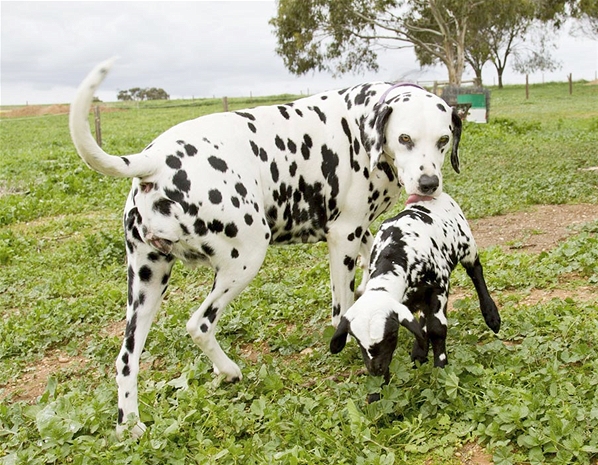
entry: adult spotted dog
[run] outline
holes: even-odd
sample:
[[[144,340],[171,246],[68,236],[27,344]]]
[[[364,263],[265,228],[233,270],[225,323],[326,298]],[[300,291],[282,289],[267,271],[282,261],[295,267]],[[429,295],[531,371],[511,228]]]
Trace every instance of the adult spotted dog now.
[[[488,327],[496,333],[500,330],[501,320],[496,306],[488,291],[474,238],[459,205],[447,194],[443,193],[436,198],[415,195],[408,196],[407,207],[395,217],[384,222],[375,238],[370,263],[370,277],[364,293],[342,317],[330,344],[331,352],[338,353],[344,348],[348,332],[352,334],[360,346],[364,363],[371,374],[389,379],[389,368],[397,343],[399,322],[410,329],[416,335],[411,356],[414,361],[425,362],[431,342],[435,366],[443,367],[447,364],[446,347],[447,323],[446,313],[450,275],[459,262],[464,266],[476,289],[482,314]],[[421,334],[411,312],[423,312],[420,320]]]
[[[416,86],[371,83],[303,98],[292,103],[205,116],[176,125],[158,137],[141,153],[119,157],[107,154],[96,143],[89,129],[88,114],[93,95],[113,64],[107,60],[92,70],[78,89],[70,113],[70,133],[79,154],[91,168],[105,175],[135,178],[124,211],[128,273],[127,325],[124,341],[116,363],[119,411],[117,431],[122,432],[128,419],[138,416],[137,380],[140,356],[152,321],[159,308],[176,258],[188,265],[209,265],[216,271],[212,290],[187,323],[187,331],[213,363],[214,371],[230,381],[241,380],[241,369],[224,353],[213,334],[222,311],[252,280],[263,262],[268,244],[327,241],[329,246],[334,327],[353,302],[355,267],[360,252],[367,263],[373,239],[367,228],[373,220],[393,204],[402,184],[409,194],[437,196],[442,190],[441,166],[448,152],[454,169],[459,170],[458,149],[462,122],[443,100]],[[131,432],[137,437],[146,427],[139,421]]]

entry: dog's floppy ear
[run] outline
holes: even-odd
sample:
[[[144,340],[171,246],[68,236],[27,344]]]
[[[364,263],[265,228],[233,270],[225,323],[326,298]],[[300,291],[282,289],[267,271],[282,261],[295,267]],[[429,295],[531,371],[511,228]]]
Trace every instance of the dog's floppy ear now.
[[[458,149],[460,141],[462,129],[462,121],[454,108],[452,114],[453,132],[452,130],[453,137],[453,141],[451,155],[451,164],[456,173],[460,173],[460,163],[458,155]]]
[[[397,315],[399,323],[408,330],[413,333],[418,342],[422,345],[425,343],[424,337],[418,321],[414,316],[412,312],[403,304],[397,302],[393,309]]]
[[[415,319],[413,320],[400,320],[400,324],[411,332],[412,332],[419,344],[423,347],[425,344],[425,340],[419,324]]]
[[[330,342],[330,350],[332,354],[336,354],[343,350],[346,344],[350,324],[348,320],[343,316]]]
[[[362,144],[370,156],[370,173],[376,168],[379,160],[383,153],[384,144],[386,143],[385,128],[389,117],[393,110],[392,107],[384,103],[380,104],[376,104],[371,114],[360,122],[360,133]]]

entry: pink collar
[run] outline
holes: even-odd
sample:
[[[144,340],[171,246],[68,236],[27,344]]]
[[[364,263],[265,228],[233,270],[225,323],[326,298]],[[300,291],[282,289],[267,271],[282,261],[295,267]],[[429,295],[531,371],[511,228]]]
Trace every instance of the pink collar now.
[[[414,83],[404,82],[400,82],[402,83],[397,83],[388,88],[381,96],[378,103],[383,103],[390,91],[391,91],[399,87],[408,86],[410,86],[425,90],[424,88]]]

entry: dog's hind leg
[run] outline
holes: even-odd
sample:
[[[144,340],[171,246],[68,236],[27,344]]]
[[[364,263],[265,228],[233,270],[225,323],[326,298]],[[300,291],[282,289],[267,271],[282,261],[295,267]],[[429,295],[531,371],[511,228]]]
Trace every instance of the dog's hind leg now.
[[[139,360],[144,347],[151,324],[160,306],[163,294],[166,290],[174,260],[172,256],[160,254],[154,249],[142,242],[137,233],[129,234],[130,229],[127,233],[128,276],[128,289],[127,322],[123,344],[116,362],[118,393],[118,415],[117,434],[121,439],[126,427],[126,423],[132,415],[138,421],[130,433],[135,437],[140,437],[145,430],[145,426],[139,419],[137,382],[139,370]],[[131,228],[136,231],[136,227]]]
[[[490,295],[483,274],[483,268],[477,255],[473,263],[462,262],[463,265],[472,281],[477,292],[481,311],[487,325],[493,332],[498,333],[501,324],[501,320],[497,306]]]
[[[262,243],[253,243],[242,246],[238,243],[238,249],[232,249],[238,258],[234,260],[228,260],[219,266],[215,266],[216,272],[212,289],[197,311],[193,313],[187,324],[187,330],[195,343],[200,347],[213,364],[215,374],[223,374],[228,381],[239,381],[242,377],[239,367],[224,352],[215,337],[216,325],[225,307],[236,297],[241,293],[258,272],[265,257],[268,243],[265,239]],[[230,242],[227,242],[226,250],[216,251],[214,257],[221,256],[225,253],[231,254]]]

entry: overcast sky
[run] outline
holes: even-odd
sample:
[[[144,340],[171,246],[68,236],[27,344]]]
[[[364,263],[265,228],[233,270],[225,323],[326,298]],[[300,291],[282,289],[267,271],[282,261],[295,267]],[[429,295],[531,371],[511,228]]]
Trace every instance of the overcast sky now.
[[[420,69],[411,50],[386,51],[380,55],[378,72],[359,75],[346,75],[338,80],[320,72],[297,77],[285,70],[282,59],[275,52],[276,39],[268,22],[275,14],[276,4],[272,1],[127,2],[19,2],[1,1],[1,83],[0,104],[5,105],[56,103],[70,102],[77,86],[88,71],[100,61],[116,55],[119,59],[98,94],[103,101],[115,101],[117,91],[137,87],[161,87],[174,98],[209,97],[313,93],[347,86],[370,80],[444,80],[446,76],[445,68]],[[572,37],[565,32],[558,39],[559,47],[554,56],[562,63],[562,68],[554,73],[536,74],[531,77],[531,82],[565,81],[568,73],[573,73],[574,79],[594,80],[598,71],[598,41]],[[524,78],[509,69],[505,75],[505,83],[523,83]],[[488,64],[484,74],[485,84],[496,84],[495,70]],[[472,72],[467,72],[463,79],[471,78]]]

